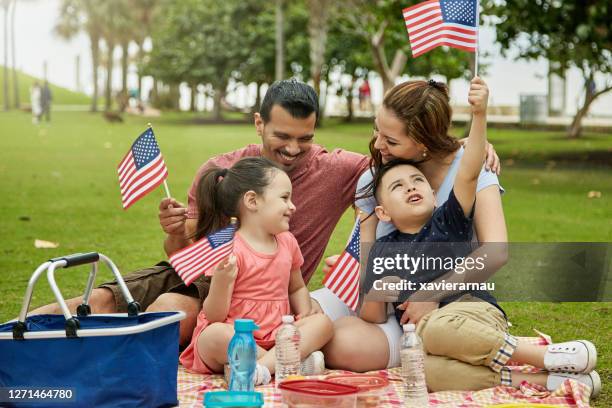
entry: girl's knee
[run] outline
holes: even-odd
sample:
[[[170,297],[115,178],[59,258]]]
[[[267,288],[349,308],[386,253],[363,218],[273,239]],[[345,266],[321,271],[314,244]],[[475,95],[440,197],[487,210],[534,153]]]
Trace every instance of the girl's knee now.
[[[310,315],[300,320],[298,324],[300,326],[307,326],[312,327],[315,332],[320,336],[325,338],[325,342],[329,341],[333,335],[334,329],[333,323],[329,317],[323,314],[316,314]]]
[[[230,325],[223,323],[212,323],[201,332],[198,337],[198,347],[200,350],[213,349],[217,350],[217,349],[226,347],[233,335],[233,330]]]

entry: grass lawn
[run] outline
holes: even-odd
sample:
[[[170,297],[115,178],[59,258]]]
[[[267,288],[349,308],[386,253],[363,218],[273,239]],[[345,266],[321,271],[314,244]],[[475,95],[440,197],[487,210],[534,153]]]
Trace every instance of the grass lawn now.
[[[164,257],[161,244],[164,236],[157,222],[157,205],[164,191],[160,188],[125,212],[121,208],[115,167],[135,138],[146,127],[147,119],[130,118],[123,124],[107,124],[99,114],[56,112],[51,125],[32,126],[28,114],[18,112],[0,113],[0,146],[4,155],[0,165],[1,227],[0,232],[0,322],[14,317],[18,312],[29,277],[38,265],[51,257],[74,252],[100,251],[115,261],[123,273],[153,264]],[[612,135],[588,134],[582,140],[566,141],[561,133],[534,132],[491,129],[488,135],[503,159],[501,182],[507,191],[503,199],[510,240],[516,242],[612,241]],[[595,402],[595,406],[612,407],[612,393],[608,388],[612,372],[611,303],[503,303],[514,326],[513,333],[520,335],[532,335],[535,328],[551,335],[556,342],[583,337],[597,344],[600,357],[598,368],[604,383],[603,395]],[[170,173],[168,183],[174,197],[185,200],[186,192],[199,165],[212,155],[259,142],[251,125],[196,125],[184,120],[188,115],[168,114],[152,122]],[[330,148],[339,147],[366,153],[372,126],[365,124],[343,124],[330,120],[317,133],[316,141]],[[56,273],[64,296],[71,297],[80,294],[86,282],[87,270],[81,267]],[[351,215],[346,213],[330,242],[326,254],[338,253],[345,242],[351,225]],[[33,307],[50,302],[54,299],[45,279],[41,280],[34,293]],[[60,243],[58,249],[35,249],[33,243],[36,238]],[[310,289],[319,288],[322,277],[320,269],[310,283]],[[102,267],[98,282],[110,279],[110,273]],[[590,191],[601,191],[601,198],[587,198]]]

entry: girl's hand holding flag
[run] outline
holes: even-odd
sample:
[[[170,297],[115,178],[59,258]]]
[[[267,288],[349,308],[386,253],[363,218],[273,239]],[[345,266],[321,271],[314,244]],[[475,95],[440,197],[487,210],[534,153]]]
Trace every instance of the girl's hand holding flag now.
[[[214,267],[212,271],[213,279],[217,280],[220,283],[228,286],[234,283],[238,273],[238,269],[236,263],[236,259],[235,255],[231,254]]]
[[[233,250],[234,235],[237,228],[237,218],[231,217],[230,225],[204,237],[190,245],[178,251],[171,255],[169,261],[184,282],[188,287],[195,279],[204,274],[211,276],[218,270],[226,277],[231,277],[235,272],[236,259],[230,256]]]

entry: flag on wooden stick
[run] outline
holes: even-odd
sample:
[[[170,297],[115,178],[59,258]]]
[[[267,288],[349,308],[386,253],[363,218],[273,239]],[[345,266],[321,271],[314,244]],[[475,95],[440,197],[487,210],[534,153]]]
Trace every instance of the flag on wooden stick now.
[[[429,0],[403,10],[403,14],[409,37],[413,57],[419,56],[437,47],[444,45],[472,52],[477,52],[478,46],[478,0]]]
[[[149,127],[145,132],[140,135],[132,145],[130,149],[118,166],[118,172],[122,203],[125,210],[137,201],[151,191],[164,182],[168,175],[168,171],[155,138],[152,128]]]
[[[236,219],[232,218],[230,225],[203,238],[171,255],[169,260],[175,270],[187,286],[200,276],[206,273],[225,258],[230,255],[233,249],[234,236],[237,228],[236,223]]]

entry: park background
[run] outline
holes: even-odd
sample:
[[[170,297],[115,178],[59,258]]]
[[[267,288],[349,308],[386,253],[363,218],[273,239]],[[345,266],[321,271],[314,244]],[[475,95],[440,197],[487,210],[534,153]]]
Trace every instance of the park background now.
[[[99,251],[114,259],[123,273],[151,265],[164,258],[162,247],[163,234],[157,222],[157,205],[164,191],[160,188],[125,212],[121,208],[115,167],[135,139],[151,121],[170,173],[168,181],[172,194],[183,202],[196,169],[210,156],[259,142],[250,120],[269,84],[276,78],[295,76],[318,89],[326,114],[316,132],[316,142],[330,149],[338,147],[366,154],[372,131],[372,115],[386,88],[407,79],[431,77],[449,83],[455,113],[452,134],[462,137],[468,117],[465,96],[473,62],[471,54],[440,48],[412,60],[400,10],[416,1],[309,1],[104,0],[0,0],[4,16],[0,105],[0,147],[4,153],[0,168],[0,220],[0,321],[16,316],[31,272],[47,258],[74,252]],[[612,109],[610,2],[524,1],[482,1],[481,74],[491,87],[489,139],[502,159],[503,202],[510,242],[612,242]],[[529,303],[507,302],[503,304],[518,335],[533,335],[534,328],[552,335],[555,342],[585,337],[597,345],[600,356],[598,367],[605,388],[594,406],[612,407],[611,376],[612,326],[611,303]],[[33,125],[29,111],[29,91],[35,80],[49,79],[53,93],[52,121]],[[87,278],[84,268],[57,273],[61,289],[68,298],[81,293]],[[351,213],[346,213],[326,249],[326,256],[340,252],[351,227]],[[34,292],[33,307],[53,301],[53,295],[43,279]],[[372,100],[359,104],[358,88],[367,77],[372,87]],[[56,249],[39,249],[33,244],[38,239],[60,244]],[[308,287],[320,288],[322,276],[320,268]],[[102,268],[97,282],[110,279],[110,273]],[[521,95],[534,96],[522,104]]]

